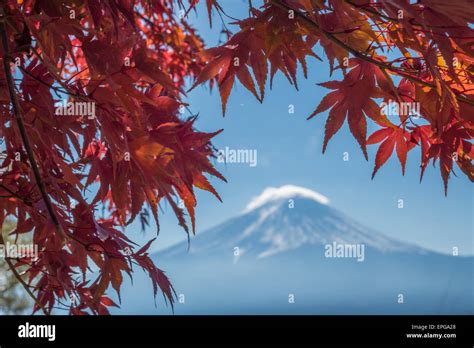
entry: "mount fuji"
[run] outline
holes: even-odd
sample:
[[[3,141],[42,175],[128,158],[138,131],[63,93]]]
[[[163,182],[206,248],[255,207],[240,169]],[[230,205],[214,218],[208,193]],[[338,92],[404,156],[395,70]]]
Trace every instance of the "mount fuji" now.
[[[390,238],[361,224],[331,206],[328,198],[308,189],[291,185],[278,188],[268,188],[252,200],[239,215],[193,238],[190,245],[183,242],[153,255],[154,262],[170,276],[177,295],[174,314],[474,314],[474,257],[452,256],[438,253]],[[134,284],[123,290],[124,301],[119,313],[142,314],[172,314],[171,309],[159,303],[155,308],[152,296],[145,295],[150,287],[149,278],[137,274]]]

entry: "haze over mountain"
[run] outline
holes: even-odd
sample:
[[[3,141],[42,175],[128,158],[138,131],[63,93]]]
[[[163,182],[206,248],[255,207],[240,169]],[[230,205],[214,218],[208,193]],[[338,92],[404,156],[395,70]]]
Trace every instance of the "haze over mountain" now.
[[[473,280],[474,258],[440,254],[390,238],[363,225],[331,206],[328,198],[308,189],[291,185],[278,188],[268,188],[250,202],[240,215],[192,238],[189,250],[187,242],[180,243],[154,255],[155,263],[169,275],[179,299],[174,308],[176,314],[408,314],[474,313]],[[146,278],[137,275],[134,285],[123,292],[124,302],[120,313],[151,314],[171,314],[171,310],[160,302],[156,309],[149,293],[150,286]]]

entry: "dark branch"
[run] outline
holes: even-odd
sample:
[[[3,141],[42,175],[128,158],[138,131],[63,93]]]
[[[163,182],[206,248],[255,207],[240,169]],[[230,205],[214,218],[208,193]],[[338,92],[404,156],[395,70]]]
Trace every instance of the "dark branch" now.
[[[10,66],[12,60],[10,54],[8,44],[8,37],[5,25],[6,17],[4,8],[0,8],[0,34],[2,43],[3,55],[3,64],[6,78],[15,121],[20,133],[34,176],[36,182],[46,206],[49,215],[58,232],[64,237],[66,236],[60,224],[42,179],[38,165],[34,157],[34,155],[23,120],[20,109],[18,98],[15,90],[15,86]]]

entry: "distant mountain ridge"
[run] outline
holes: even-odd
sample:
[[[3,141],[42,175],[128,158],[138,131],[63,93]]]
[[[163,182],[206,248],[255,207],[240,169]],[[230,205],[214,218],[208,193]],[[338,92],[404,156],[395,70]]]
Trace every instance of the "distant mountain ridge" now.
[[[286,185],[279,188],[269,188],[249,203],[242,214],[195,237],[191,243],[189,252],[193,254],[227,250],[232,252],[237,246],[242,254],[249,253],[256,254],[258,258],[267,257],[283,252],[293,250],[306,245],[325,245],[334,242],[345,244],[363,244],[370,248],[374,248],[382,252],[395,251],[407,251],[419,253],[424,253],[428,250],[406,243],[397,241],[364,226],[328,205],[329,201],[326,197],[308,189],[290,185]],[[187,243],[183,242],[157,254],[162,258],[171,257],[177,253],[187,250]],[[239,232],[236,227],[240,228]]]
[[[330,206],[328,198],[306,188],[288,185],[278,188],[268,188],[250,202],[241,214],[193,238],[189,247],[185,241],[153,255],[156,264],[166,271],[180,297],[175,309],[177,314],[468,314],[474,314],[473,281],[474,258],[444,255],[388,237],[361,224]],[[123,308],[131,313],[155,313],[170,314],[169,308],[161,306],[155,309],[146,295],[135,299],[130,307]],[[150,286],[143,277],[130,291],[129,299]],[[339,256],[329,248],[340,247]],[[356,251],[365,255],[351,255]]]

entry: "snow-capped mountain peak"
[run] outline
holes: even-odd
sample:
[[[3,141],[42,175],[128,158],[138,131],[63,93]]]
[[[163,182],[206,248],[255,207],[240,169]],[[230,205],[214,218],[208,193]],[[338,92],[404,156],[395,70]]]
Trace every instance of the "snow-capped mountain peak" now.
[[[329,199],[325,196],[319,193],[314,191],[307,188],[302,187],[293,185],[285,185],[277,188],[273,187],[269,187],[264,190],[260,195],[255,197],[249,202],[243,212],[248,212],[258,208],[268,203],[284,199],[289,199],[295,197],[301,197],[311,199],[321,204],[325,205],[329,204]]]
[[[239,253],[259,259],[277,256],[279,254],[300,253],[296,250],[306,250],[307,252],[321,254],[326,246],[333,243],[348,245],[356,245],[361,244],[368,249],[380,252],[399,252],[403,251],[419,253],[423,250],[412,245],[398,241],[375,231],[359,223],[328,204],[329,200],[324,196],[309,189],[292,185],[286,185],[279,188],[267,188],[249,203],[243,213],[205,232],[200,233],[191,243],[189,253],[196,255],[215,255],[223,253],[228,254],[238,247]],[[187,244],[183,243],[167,250],[163,254],[171,256],[187,251]],[[294,202],[287,202],[290,198]]]
[[[394,239],[360,223],[328,203],[327,198],[311,190],[289,185],[278,188],[268,188],[246,205],[248,210],[206,231],[198,232],[189,247],[186,241],[154,254],[153,259],[161,268],[166,270],[179,294],[186,294],[186,305],[175,306],[178,314],[276,314],[280,313],[303,314],[381,314],[419,313],[428,308],[427,313],[472,313],[474,309],[472,298],[473,288],[472,277],[473,259],[440,254]],[[131,313],[137,313],[137,301],[145,314],[153,310],[154,306],[136,293],[150,284],[147,277],[140,286],[135,285],[130,291],[130,298],[136,299]],[[402,307],[396,298],[401,292],[408,300]],[[297,301],[289,306],[287,294],[295,294]]]

